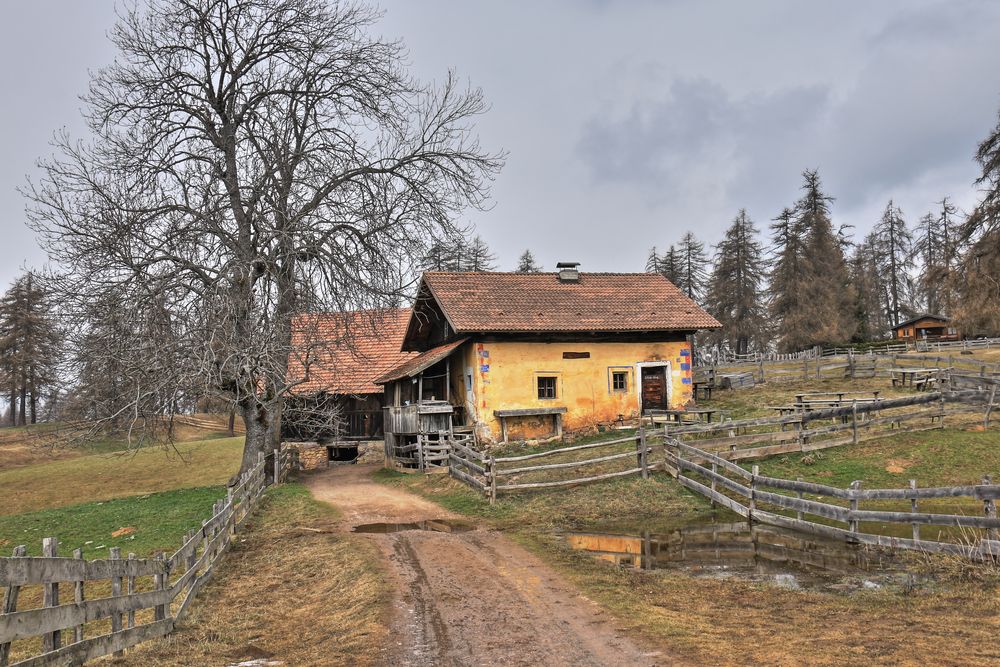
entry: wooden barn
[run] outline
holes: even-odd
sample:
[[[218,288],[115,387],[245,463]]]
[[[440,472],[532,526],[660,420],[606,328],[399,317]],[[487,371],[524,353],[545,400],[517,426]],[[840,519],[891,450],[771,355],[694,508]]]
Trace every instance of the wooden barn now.
[[[282,422],[282,440],[290,442],[318,442],[327,445],[330,460],[355,457],[359,441],[381,440],[384,435],[383,421],[384,391],[373,380],[417,354],[402,350],[402,343],[410,318],[410,308],[379,311],[361,311],[300,314],[293,322],[293,353],[289,358],[288,379],[295,384],[286,403],[285,417]]]
[[[385,386],[385,430],[388,450],[396,446],[408,447],[421,434],[428,436],[451,429],[474,432],[479,441],[490,442],[558,436],[564,430],[618,422],[640,416],[641,411],[683,407],[693,401],[690,335],[697,330],[717,328],[720,324],[660,274],[580,273],[576,264],[561,264],[559,273],[432,272],[424,273],[400,349],[415,355],[375,380]]]
[[[893,339],[912,343],[923,340],[938,341],[960,340],[961,336],[948,318],[925,313],[900,323],[893,328]]]

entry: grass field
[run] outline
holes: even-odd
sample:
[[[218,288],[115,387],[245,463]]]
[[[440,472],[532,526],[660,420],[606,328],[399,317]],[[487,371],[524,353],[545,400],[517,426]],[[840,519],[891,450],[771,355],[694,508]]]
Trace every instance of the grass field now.
[[[152,447],[130,452],[94,454],[0,471],[0,517],[93,502],[180,489],[223,485],[239,468],[243,437],[184,442],[168,447]]]
[[[202,520],[210,516],[213,503],[226,495],[224,486],[198,487],[82,504],[0,517],[0,553],[7,552],[14,546],[22,544],[28,547],[28,555],[41,556],[41,540],[45,537],[58,537],[61,555],[69,556],[74,548],[81,548],[86,559],[107,558],[110,547],[121,547],[123,554],[133,553],[142,558],[160,550],[171,552],[180,546],[182,536],[188,530],[199,527]]]

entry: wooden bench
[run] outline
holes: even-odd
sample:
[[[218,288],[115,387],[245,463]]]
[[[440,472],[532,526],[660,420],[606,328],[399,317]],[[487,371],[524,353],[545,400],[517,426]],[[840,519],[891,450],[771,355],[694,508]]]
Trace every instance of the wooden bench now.
[[[563,432],[562,415],[567,412],[567,407],[550,407],[546,408],[537,408],[515,409],[495,410],[493,415],[500,420],[503,444],[508,441],[508,430],[507,419],[511,417],[519,417],[542,416],[551,415],[553,418],[553,422],[555,437],[562,438]]]

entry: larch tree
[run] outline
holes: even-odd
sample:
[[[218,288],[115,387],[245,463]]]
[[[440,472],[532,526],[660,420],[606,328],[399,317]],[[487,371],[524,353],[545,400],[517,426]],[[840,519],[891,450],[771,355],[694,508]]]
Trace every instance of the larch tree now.
[[[957,296],[953,314],[959,329],[966,335],[1000,335],[1000,120],[997,125],[978,147],[975,157],[981,168],[981,175],[975,180],[982,194],[979,202],[961,228],[958,242],[963,246],[952,283],[955,287]]]
[[[663,262],[663,274],[670,279],[669,273],[676,273],[675,284],[691,299],[699,304],[703,304],[708,280],[708,273],[709,261],[704,244],[697,239],[692,232],[686,232],[681,238],[675,250],[671,245],[671,256],[668,261]]]
[[[830,205],[834,198],[824,194],[818,171],[808,170],[803,173],[803,195],[796,206],[796,226],[800,230],[803,247],[800,291],[801,329],[801,344],[808,345],[844,343],[851,340],[856,330],[854,308],[855,302],[841,242],[834,230],[830,216]]]
[[[769,279],[769,299],[768,310],[772,325],[776,333],[778,348],[785,351],[796,351],[806,344],[804,312],[801,301],[801,287],[803,279],[804,253],[802,234],[794,209],[786,207],[770,224],[772,255]]]
[[[11,424],[37,423],[42,402],[47,398],[52,402],[52,390],[58,386],[58,373],[62,355],[63,338],[61,328],[53,315],[53,306],[49,292],[41,281],[30,272],[18,278],[0,299],[0,366],[9,395],[9,420]]]
[[[320,0],[153,0],[123,12],[109,36],[119,52],[114,63],[96,72],[82,102],[91,137],[82,143],[57,133],[54,157],[40,163],[42,177],[25,188],[32,223],[55,266],[60,267],[61,298],[79,314],[108,292],[121,295],[118,307],[139,321],[154,303],[167,306],[180,348],[196,363],[171,370],[177,377],[164,386],[204,385],[236,405],[247,429],[242,471],[279,443],[284,398],[303,378],[288,377],[289,354],[303,354],[309,340],[292,345],[292,320],[301,309],[299,294],[310,293],[310,309],[381,309],[399,301],[431,242],[456,234],[455,220],[467,206],[483,206],[503,156],[480,148],[473,121],[487,109],[480,90],[461,88],[452,74],[436,87],[422,84],[407,73],[404,46],[372,35],[378,12],[361,4],[329,4]],[[131,401],[159,413],[169,410],[170,392],[146,392]]]
[[[478,272],[491,271],[495,270],[497,265],[497,256],[480,236],[476,235],[469,241],[460,245],[457,251],[458,255],[457,270]]]
[[[874,254],[876,264],[885,292],[885,301],[883,307],[890,327],[894,327],[914,312],[910,297],[913,291],[913,280],[909,272],[909,267],[914,245],[912,234],[907,227],[901,209],[890,199],[879,221],[875,226],[871,238],[871,250]]]
[[[537,273],[542,271],[542,267],[537,262],[533,254],[530,249],[526,249],[519,258],[515,271],[519,273]]]
[[[870,233],[862,242],[856,245],[849,261],[849,272],[855,298],[855,317],[858,324],[854,339],[857,343],[884,338],[890,327],[884,306],[886,290],[876,257],[874,236]]]
[[[714,268],[709,283],[706,299],[710,313],[723,325],[720,331],[711,333],[708,340],[716,340],[737,354],[745,355],[752,350],[762,350],[766,348],[767,338],[767,312],[764,292],[765,262],[763,248],[757,237],[758,231],[745,209],[741,209],[716,249]]]
[[[956,300],[954,289],[954,275],[960,247],[958,242],[961,212],[946,196],[938,204],[940,210],[936,213],[928,213],[919,221],[915,243],[915,255],[920,261],[920,270],[917,280],[918,293],[928,313],[952,316]]]

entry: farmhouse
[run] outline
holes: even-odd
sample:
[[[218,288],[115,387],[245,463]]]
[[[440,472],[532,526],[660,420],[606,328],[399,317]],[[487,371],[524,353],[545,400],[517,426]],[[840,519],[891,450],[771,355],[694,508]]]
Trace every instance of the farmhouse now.
[[[893,338],[900,341],[913,342],[921,340],[960,340],[961,336],[948,318],[925,313],[900,323],[893,328]]]
[[[559,273],[429,272],[423,275],[400,349],[416,354],[375,380],[385,386],[387,450],[413,443],[418,435],[431,436],[444,430],[474,431],[480,441],[491,442],[561,435],[562,431],[635,418],[643,411],[682,407],[692,401],[691,348],[688,337],[698,329],[716,329],[720,324],[660,274],[579,273],[576,264],[559,264]]]
[[[383,389],[373,380],[417,354],[401,350],[402,342],[410,317],[410,308],[379,311],[369,310],[329,313],[306,313],[294,317],[292,329],[292,353],[289,357],[288,379],[293,386],[286,404],[286,417],[282,423],[282,439],[286,441],[318,441],[327,445],[331,461],[341,454],[353,458],[358,441],[383,439]]]

